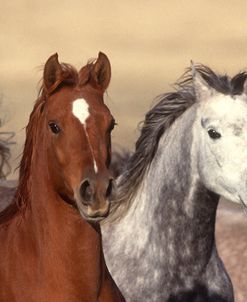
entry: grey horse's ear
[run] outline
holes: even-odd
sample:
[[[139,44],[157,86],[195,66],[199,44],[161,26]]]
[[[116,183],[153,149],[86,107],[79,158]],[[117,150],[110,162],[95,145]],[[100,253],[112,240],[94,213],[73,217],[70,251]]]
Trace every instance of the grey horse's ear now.
[[[215,94],[216,94],[216,90],[211,87],[203,78],[199,72],[197,70],[192,60],[191,62],[191,67],[193,83],[194,88],[196,97],[196,99],[198,102],[207,100]]]

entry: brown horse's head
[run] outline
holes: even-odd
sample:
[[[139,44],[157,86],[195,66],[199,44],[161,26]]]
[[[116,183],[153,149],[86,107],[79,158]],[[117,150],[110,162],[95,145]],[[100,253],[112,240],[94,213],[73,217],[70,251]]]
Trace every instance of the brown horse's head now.
[[[51,56],[45,64],[43,80],[43,89],[41,98],[45,99],[41,107],[41,115],[45,118],[43,123],[47,152],[48,167],[50,179],[55,190],[65,201],[72,204],[78,208],[81,214],[85,219],[97,221],[104,217],[108,214],[110,205],[109,199],[110,199],[114,189],[114,181],[112,176],[109,171],[109,167],[111,154],[111,132],[114,126],[114,119],[103,100],[103,95],[110,81],[111,73],[110,63],[106,55],[99,53],[98,59],[94,62],[86,65],[78,72],[69,65],[59,63],[57,54]]]

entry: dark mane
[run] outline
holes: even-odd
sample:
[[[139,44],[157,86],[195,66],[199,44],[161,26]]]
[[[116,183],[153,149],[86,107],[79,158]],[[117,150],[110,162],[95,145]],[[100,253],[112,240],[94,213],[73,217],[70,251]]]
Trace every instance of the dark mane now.
[[[109,220],[115,220],[125,214],[130,206],[148,167],[153,159],[157,149],[160,138],[167,129],[171,126],[174,121],[196,102],[196,98],[193,83],[191,67],[186,70],[186,71],[174,86],[176,92],[166,93],[157,98],[158,103],[147,113],[141,129],[141,133],[136,143],[135,151],[128,161],[125,170],[121,176],[119,182],[119,191],[117,201],[113,206]],[[199,64],[195,66],[196,70],[210,86],[219,92],[229,95],[237,95],[242,93],[243,89],[243,85],[247,77],[247,72],[240,72],[232,78],[226,75],[217,75],[210,68]]]
[[[5,209],[0,213],[0,224],[4,223],[8,221],[19,212],[23,212],[28,204],[28,198],[30,190],[29,186],[30,170],[32,159],[33,150],[36,143],[36,139],[38,128],[39,122],[43,108],[47,101],[47,96],[45,92],[43,82],[39,91],[39,96],[35,104],[32,112],[30,116],[28,124],[26,128],[26,139],[25,143],[22,157],[19,168],[19,184],[17,188],[16,192],[11,204]],[[68,64],[61,64],[61,65],[65,74],[65,79],[61,84],[57,86],[56,91],[61,88],[65,86],[72,85],[77,85],[78,83],[79,74],[76,69],[72,66]],[[88,63],[84,68],[82,75],[80,70],[80,76],[83,81],[83,84],[86,84],[89,80],[90,71],[92,67],[92,63]]]
[[[30,169],[33,151],[34,146],[38,120],[40,116],[41,111],[41,107],[44,103],[44,98],[41,96],[36,102],[33,110],[30,116],[29,122],[26,128],[26,139],[23,153],[21,161],[19,168],[19,184],[17,188],[16,192],[11,204],[4,210],[0,214],[0,223],[6,222],[10,219],[16,214],[23,209],[24,209],[27,204],[28,196],[28,181],[30,174]]]

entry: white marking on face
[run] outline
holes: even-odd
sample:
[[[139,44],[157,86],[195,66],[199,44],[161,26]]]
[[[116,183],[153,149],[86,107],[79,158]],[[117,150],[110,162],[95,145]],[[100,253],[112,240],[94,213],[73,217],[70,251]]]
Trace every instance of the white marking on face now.
[[[89,138],[87,131],[86,123],[89,116],[90,116],[89,107],[89,106],[85,99],[81,98],[79,98],[74,101],[72,105],[72,112],[76,118],[80,119],[79,120],[82,124],[84,128],[85,132],[89,145],[93,159],[94,167],[95,174],[96,173],[98,172],[98,169],[96,161],[94,157],[92,146],[91,146]]]
[[[86,123],[86,121],[90,114],[88,108],[89,110],[89,106],[88,103],[84,100],[86,99],[81,98],[76,100],[75,100],[72,105],[72,111],[74,115],[78,118],[83,125],[87,124]]]
[[[96,174],[98,171],[97,163],[96,162],[94,158],[94,169]]]

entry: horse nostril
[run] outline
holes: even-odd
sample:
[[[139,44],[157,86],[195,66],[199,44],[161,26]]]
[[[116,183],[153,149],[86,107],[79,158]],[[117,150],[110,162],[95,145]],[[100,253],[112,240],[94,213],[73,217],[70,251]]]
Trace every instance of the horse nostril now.
[[[108,198],[112,195],[114,188],[114,180],[112,179],[110,179],[108,186],[106,190],[106,198]]]
[[[81,184],[80,189],[80,194],[84,201],[89,202],[92,200],[93,193],[94,193],[92,188],[88,180],[86,180]]]

